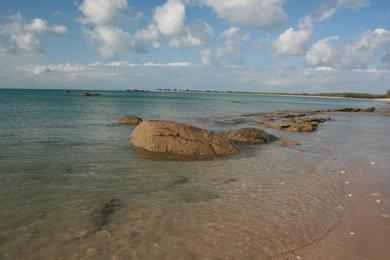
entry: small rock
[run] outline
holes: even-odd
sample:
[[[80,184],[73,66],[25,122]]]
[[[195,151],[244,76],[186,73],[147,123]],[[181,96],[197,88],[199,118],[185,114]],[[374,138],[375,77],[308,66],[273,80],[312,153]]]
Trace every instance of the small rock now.
[[[97,251],[97,250],[93,248],[89,248],[88,250],[87,248],[86,256],[88,257],[92,257],[96,256],[98,252]]]
[[[277,144],[283,146],[292,146],[299,145],[299,143],[295,141],[286,139],[280,139],[276,141]]]
[[[348,194],[348,197],[352,197],[352,194]]]
[[[345,181],[344,184],[347,185],[351,183],[349,181]]]
[[[342,174],[344,174],[346,172],[343,170],[339,172]]]
[[[374,200],[379,204],[382,204],[384,202],[382,200],[378,199]]]
[[[375,162],[372,162],[369,164],[374,165],[375,165]]]
[[[370,195],[374,197],[379,197],[381,194],[377,192],[373,193]]]
[[[356,234],[354,232],[350,232],[350,236],[351,234],[352,236]]]
[[[389,215],[385,214],[380,215],[385,218],[388,218],[388,216]]]
[[[136,116],[130,115],[126,115],[128,116],[124,116],[119,119],[119,123],[122,124],[135,125],[139,125],[143,120],[140,118]]]

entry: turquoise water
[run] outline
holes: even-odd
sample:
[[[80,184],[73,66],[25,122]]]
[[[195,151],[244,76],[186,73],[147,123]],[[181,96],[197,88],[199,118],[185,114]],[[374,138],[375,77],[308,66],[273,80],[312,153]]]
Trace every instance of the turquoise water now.
[[[146,119],[169,119],[218,130],[230,129],[206,123],[201,118],[227,116],[279,110],[324,109],[346,106],[386,108],[384,104],[369,100],[229,94],[174,93],[99,91],[103,96],[81,98],[80,91],[65,92],[58,90],[0,90],[0,202],[2,206],[0,213],[0,259],[84,259],[88,257],[99,259],[158,258],[259,258],[272,256],[310,242],[326,232],[349,212],[348,205],[339,176],[340,158],[344,156],[350,160],[379,154],[390,147],[386,140],[389,127],[389,119],[379,114],[340,114],[311,134],[282,133],[275,130],[266,130],[276,135],[299,141],[302,145],[292,148],[280,147],[274,144],[242,147],[241,155],[210,161],[181,161],[151,157],[133,149],[127,139],[133,128],[116,124],[119,117],[130,113]]]

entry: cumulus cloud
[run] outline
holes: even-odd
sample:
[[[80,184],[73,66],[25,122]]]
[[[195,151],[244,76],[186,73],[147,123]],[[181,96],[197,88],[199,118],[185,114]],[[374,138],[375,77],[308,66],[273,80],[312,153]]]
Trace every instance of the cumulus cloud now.
[[[118,57],[118,52],[125,51],[133,52],[138,53],[144,53],[147,51],[143,45],[134,37],[118,28],[113,26],[98,26],[93,30],[84,30],[84,32],[90,40],[94,41],[98,41],[102,46],[98,48],[98,52],[105,58],[109,60],[116,60]]]
[[[169,46],[172,47],[176,47],[174,48],[185,46],[198,46],[205,45],[209,43],[213,40],[214,36],[214,31],[212,27],[205,22],[200,21],[196,21],[188,28],[184,28],[184,29],[181,34],[176,37],[172,40],[170,41]]]
[[[333,1],[329,1],[322,5],[321,9],[320,10],[320,14],[319,21],[323,21],[328,19],[332,17],[336,12],[345,9],[356,10],[362,7],[368,6],[369,4],[369,0],[331,0]]]
[[[128,9],[128,4],[127,0],[109,0],[111,1],[103,0],[84,0],[79,7],[79,9],[83,15],[80,19],[81,23],[86,23],[98,25],[109,25],[115,20],[122,16],[122,11]]]
[[[331,36],[333,37],[328,37],[318,41],[310,48],[306,55],[306,63],[310,66],[328,66],[334,62],[337,57],[337,52],[334,46],[333,46],[328,42],[335,40],[339,39],[338,38],[337,36]]]
[[[299,20],[299,29],[297,30],[290,28],[280,35],[276,41],[274,45],[278,54],[282,55],[293,56],[299,56],[304,55],[307,42],[309,41],[313,33],[312,28],[312,20],[310,16],[307,16]]]
[[[136,37],[150,43],[155,48],[160,47],[160,39],[163,37],[167,38],[169,42],[168,46],[173,48],[197,46],[206,45],[214,39],[214,29],[208,24],[199,20],[193,22],[191,26],[187,27],[184,26],[184,22],[186,13],[185,4],[180,0],[168,0],[165,4],[159,6],[154,10],[153,17],[153,22],[144,29],[137,31]]]
[[[244,64],[245,60],[243,50],[241,46],[244,43],[249,39],[249,35],[245,33],[240,32],[239,28],[235,27],[232,27],[221,33],[220,37],[225,39],[223,44],[219,46],[214,50],[209,49],[205,49],[201,50],[200,55],[201,62],[206,65],[222,65],[220,64],[229,65],[237,65]]]
[[[66,26],[60,25],[49,26],[46,20],[43,20],[39,18],[34,18],[31,22],[24,25],[25,29],[30,32],[32,33],[43,34],[50,34],[48,33],[57,34],[66,34],[68,31]]]
[[[373,63],[380,62],[388,63],[387,56],[390,52],[390,31],[382,28],[377,28],[377,29],[363,33],[357,40],[351,43],[339,46],[333,46],[329,43],[337,38],[335,37],[326,38],[317,42],[311,47],[306,56],[306,63],[310,66],[314,67],[323,66],[334,68],[351,69],[364,69],[369,68]]]
[[[239,1],[235,0],[199,0],[200,3],[213,9],[217,14],[220,17],[233,25],[238,25],[267,30],[273,30],[278,28],[286,22],[287,15],[283,9],[284,0],[243,0]]]
[[[32,53],[40,53],[44,52],[44,51],[40,44],[39,39],[39,35],[65,35],[68,31],[67,27],[63,25],[56,25],[50,26],[47,21],[40,18],[34,18],[29,22],[25,23],[21,14],[17,13],[18,14],[12,15],[7,17],[10,22],[4,24],[0,24],[0,43],[2,47],[0,53],[16,53],[22,51]]]
[[[95,26],[94,29],[83,29],[84,33],[90,41],[94,41],[100,43],[101,46],[96,49],[102,57],[108,60],[117,60],[119,57],[119,53],[124,51],[136,53],[145,53],[147,50],[136,37],[114,25],[114,23],[120,19],[134,20],[138,19],[141,13],[133,14],[126,16],[123,11],[129,10],[128,1],[126,0],[112,0],[108,1],[104,0],[85,0],[80,4],[79,9],[83,15],[80,19],[81,22],[85,24],[91,24]]]
[[[181,32],[182,27],[184,22],[185,14],[185,5],[179,0],[168,0],[165,4],[156,8],[153,17],[155,23],[159,31],[163,35],[168,36],[172,36],[176,35]]]

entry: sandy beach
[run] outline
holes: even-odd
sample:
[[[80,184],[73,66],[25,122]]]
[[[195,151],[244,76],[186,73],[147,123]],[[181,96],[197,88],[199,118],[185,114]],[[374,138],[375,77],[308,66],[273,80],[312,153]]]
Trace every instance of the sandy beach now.
[[[387,153],[383,160],[376,162],[374,166],[369,161],[362,167],[356,167],[356,165],[347,165],[348,170],[344,173],[345,191],[347,194],[351,194],[351,200],[352,210],[350,215],[332,228],[327,234],[315,241],[307,245],[274,258],[277,259],[382,259],[388,259],[388,248],[390,233],[389,217],[390,207],[389,199],[390,197],[388,186],[390,182],[388,174],[390,167],[388,167],[387,162],[390,157]]]

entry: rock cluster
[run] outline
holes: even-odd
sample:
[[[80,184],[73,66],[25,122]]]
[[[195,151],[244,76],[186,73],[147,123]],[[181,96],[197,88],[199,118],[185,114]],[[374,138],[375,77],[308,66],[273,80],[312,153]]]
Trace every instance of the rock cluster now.
[[[119,124],[135,125],[139,125],[143,120],[139,117],[131,115],[126,115],[128,116],[124,116],[119,119]]]
[[[364,109],[360,108],[348,107],[344,107],[342,108],[338,108],[334,109],[324,110],[321,112],[373,112],[375,111],[375,107],[371,107]]]
[[[308,115],[305,113],[296,113],[298,114],[290,113],[285,113],[279,112],[281,113],[273,113],[266,115],[257,122],[267,128],[272,128],[286,131],[295,132],[310,132],[315,131],[318,127],[319,123],[323,123],[330,120],[332,118],[325,116],[318,116]]]

